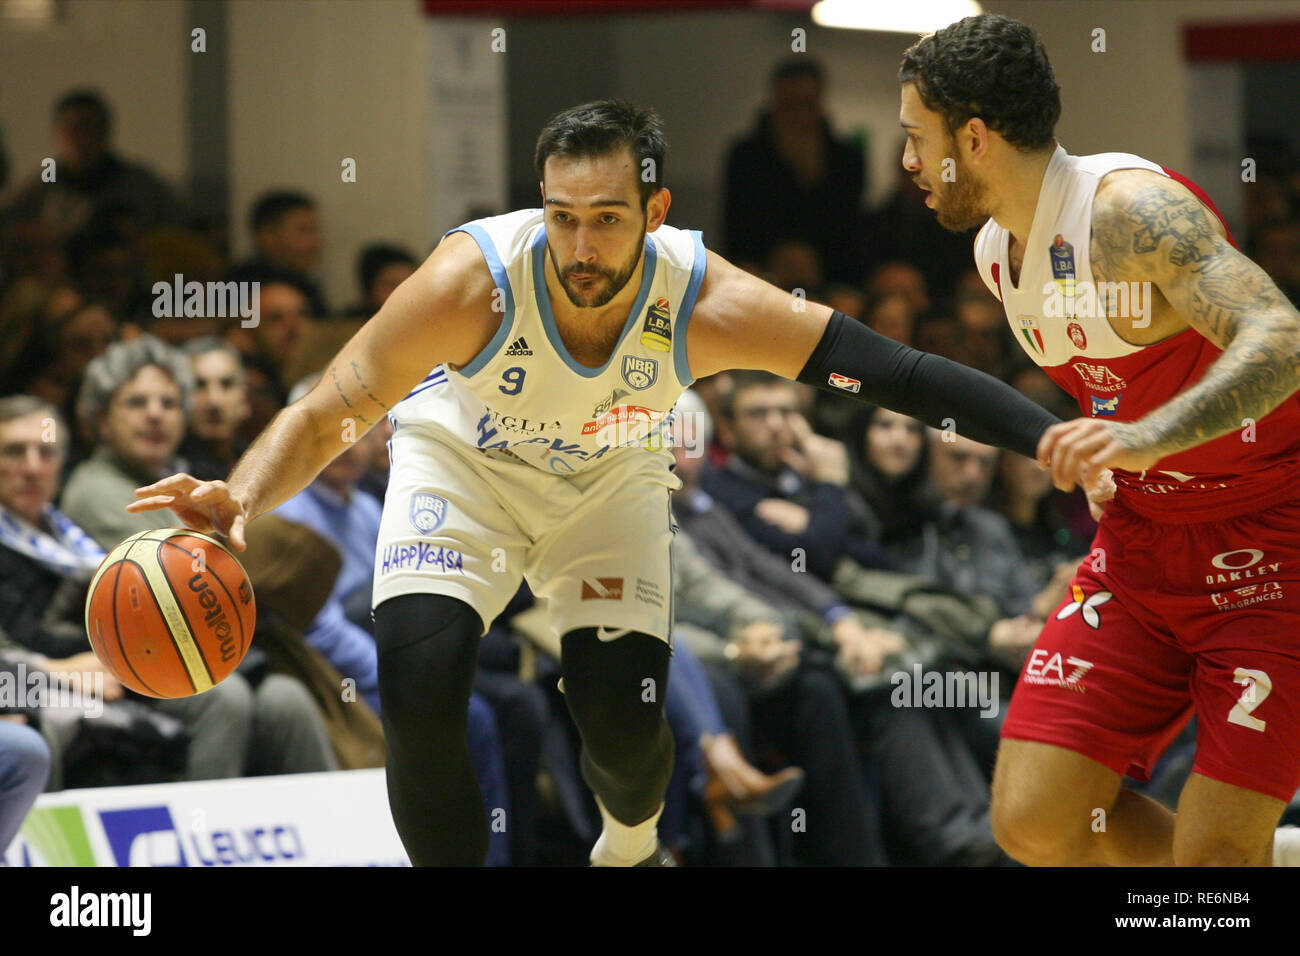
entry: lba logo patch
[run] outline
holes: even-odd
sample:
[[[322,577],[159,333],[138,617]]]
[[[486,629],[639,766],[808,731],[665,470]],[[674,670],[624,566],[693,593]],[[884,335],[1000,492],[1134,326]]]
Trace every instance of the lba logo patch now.
[[[644,390],[654,385],[657,379],[658,360],[631,355],[623,357],[622,368],[622,376],[625,382],[632,388],[636,390]]]
[[[409,515],[411,523],[414,529],[421,534],[427,535],[432,533],[440,527],[444,520],[449,506],[447,500],[437,495],[426,493],[417,493],[412,495],[409,508]]]

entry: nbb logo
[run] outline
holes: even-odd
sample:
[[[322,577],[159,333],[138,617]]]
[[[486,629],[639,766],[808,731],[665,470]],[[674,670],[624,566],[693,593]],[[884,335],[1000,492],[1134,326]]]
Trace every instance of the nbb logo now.
[[[118,866],[176,867],[181,866],[274,865],[303,860],[305,853],[297,828],[292,825],[258,826],[239,829],[197,829],[185,835],[177,829],[166,805],[122,810],[106,810],[99,813],[109,845]]]

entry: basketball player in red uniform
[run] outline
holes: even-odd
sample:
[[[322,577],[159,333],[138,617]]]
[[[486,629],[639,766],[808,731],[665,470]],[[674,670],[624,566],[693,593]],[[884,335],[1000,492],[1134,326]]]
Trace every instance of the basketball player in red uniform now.
[[[944,227],[960,231],[984,224],[974,245],[977,263],[1028,355],[1078,400],[1084,417],[1048,428],[1037,453],[1061,489],[1092,485],[1111,468],[1115,487],[1092,548],[1025,664],[1008,712],[993,785],[993,829],[1003,849],[1025,864],[1271,865],[1275,826],[1300,782],[1300,400],[1300,316],[1261,269],[1239,252],[1211,202],[1193,183],[1129,153],[1071,157],[1054,139],[1060,96],[1045,51],[1028,27],[1002,16],[970,17],[922,39],[903,55],[900,122],[909,135],[903,159]],[[1195,765],[1175,813],[1120,785],[1125,773],[1142,779],[1194,713],[1199,721]]]

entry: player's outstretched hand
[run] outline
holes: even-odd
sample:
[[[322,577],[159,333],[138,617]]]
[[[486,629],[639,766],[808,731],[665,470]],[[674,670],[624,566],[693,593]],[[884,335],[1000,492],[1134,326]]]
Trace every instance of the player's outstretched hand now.
[[[1042,435],[1037,450],[1037,460],[1042,468],[1051,468],[1054,485],[1062,491],[1071,491],[1078,483],[1087,488],[1095,488],[1105,468],[1120,468],[1135,472],[1142,472],[1154,466],[1161,457],[1158,453],[1137,447],[1137,440],[1129,424],[1090,418],[1079,418],[1052,426]]]
[[[226,536],[235,551],[244,551],[246,547],[245,534],[246,517],[241,502],[232,496],[226,482],[218,480],[202,481],[181,472],[134,491],[138,500],[127,505],[125,510],[134,513],[170,508],[188,528],[205,533],[216,533]]]

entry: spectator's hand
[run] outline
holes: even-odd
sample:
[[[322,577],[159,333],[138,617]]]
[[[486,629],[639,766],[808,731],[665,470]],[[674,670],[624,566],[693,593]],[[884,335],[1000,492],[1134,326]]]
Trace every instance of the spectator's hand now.
[[[795,447],[782,450],[783,460],[789,467],[810,480],[843,486],[847,485],[849,478],[848,451],[843,443],[814,433],[803,416],[795,415],[790,420],[795,439]]]
[[[760,620],[746,626],[735,633],[727,649],[727,656],[745,676],[760,683],[774,680],[797,664],[801,647],[798,641],[785,639],[783,626],[777,621]]]
[[[789,534],[803,534],[809,525],[810,516],[807,509],[792,502],[777,498],[768,498],[761,501],[755,506],[755,513],[759,518]]]
[[[86,651],[64,659],[51,659],[46,662],[45,669],[52,674],[62,675],[67,678],[70,689],[84,694],[94,688],[90,683],[95,673],[103,674],[103,698],[107,701],[120,699],[124,692],[120,683],[93,652]]]
[[[892,654],[900,653],[907,648],[907,641],[896,633],[885,629],[864,627],[852,615],[842,619],[832,626],[832,635],[840,649],[839,663],[850,676],[870,676],[879,672],[886,658]]]
[[[246,547],[244,532],[246,519],[242,503],[232,496],[225,481],[201,481],[181,472],[134,491],[139,500],[126,505],[126,511],[133,513],[170,508],[188,528],[205,533],[216,533],[226,536],[235,551],[243,551]]]
[[[994,623],[989,635],[989,646],[994,649],[1009,650],[1026,650],[1034,644],[1043,626],[1043,620],[1026,615],[1017,617],[1002,619]]]
[[[1087,496],[1090,512],[1094,520],[1099,521],[1106,508],[1107,503],[1116,495],[1116,485],[1113,478],[1113,472],[1108,468],[1103,469],[1096,482],[1087,488]]]
[[[1064,561],[1057,564],[1051,580],[1033,599],[1031,606],[1033,616],[1041,621],[1046,619],[1066,592],[1078,568],[1080,561]]]

